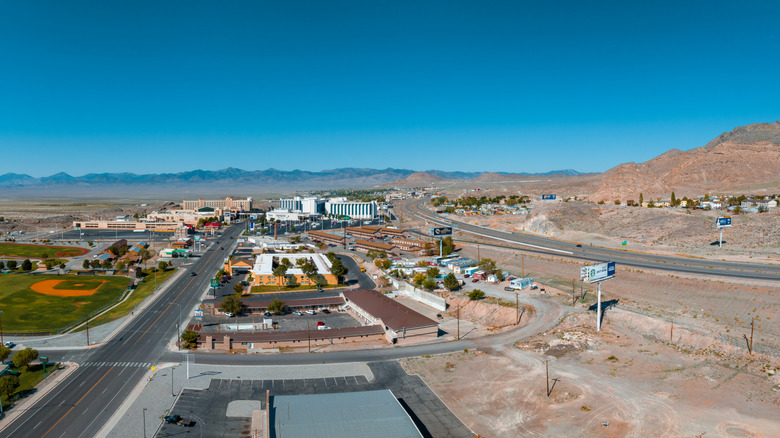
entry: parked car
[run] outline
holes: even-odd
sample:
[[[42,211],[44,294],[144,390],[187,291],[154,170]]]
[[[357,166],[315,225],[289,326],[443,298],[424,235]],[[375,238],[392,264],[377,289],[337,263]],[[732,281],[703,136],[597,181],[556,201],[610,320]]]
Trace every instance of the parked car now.
[[[291,313],[293,313],[293,315],[302,316],[303,314],[303,313],[299,311],[295,311]]]
[[[317,324],[317,326],[323,326],[325,325],[324,321],[318,321]]]
[[[264,313],[263,315],[267,317],[271,316],[271,313],[269,312],[264,312]]]
[[[318,330],[328,330],[332,328],[328,326],[324,326],[325,325],[321,326],[317,326]]]
[[[309,309],[310,310],[306,310],[305,314],[306,313],[310,315],[314,315],[317,313],[313,310]]]
[[[469,278],[470,276],[470,274],[464,274],[464,278]]]
[[[8,348],[12,348],[16,345],[15,343],[11,341],[6,341],[4,345]]]
[[[327,309],[322,309],[321,312],[325,314],[329,314],[331,312]]]
[[[191,277],[192,276],[196,276],[198,274],[195,272],[190,272]]]
[[[480,281],[479,280],[475,278],[471,280],[472,283],[476,283]]]

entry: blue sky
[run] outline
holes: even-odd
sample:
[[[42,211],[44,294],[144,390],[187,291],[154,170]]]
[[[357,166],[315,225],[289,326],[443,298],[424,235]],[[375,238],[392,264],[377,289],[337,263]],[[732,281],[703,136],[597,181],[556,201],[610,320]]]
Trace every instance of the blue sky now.
[[[602,171],[625,161],[645,161],[672,148],[691,149],[738,125],[777,120],[780,97],[777,76],[780,69],[780,2],[643,2],[400,1],[66,2],[20,1],[0,4],[0,171],[43,176],[62,171],[75,175],[97,172],[149,173],[221,168],[311,170],[353,167],[532,172],[571,168],[581,171]]]

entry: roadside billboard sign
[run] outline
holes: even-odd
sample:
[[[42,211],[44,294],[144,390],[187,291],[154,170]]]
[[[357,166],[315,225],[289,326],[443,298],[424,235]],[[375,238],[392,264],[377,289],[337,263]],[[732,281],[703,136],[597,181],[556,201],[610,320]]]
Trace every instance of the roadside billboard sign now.
[[[732,225],[732,218],[730,217],[718,217],[716,220],[716,227],[720,228],[727,227],[731,227]]]
[[[219,286],[219,280],[215,278],[213,279],[211,279],[211,287],[215,288]]]
[[[587,282],[596,282],[612,278],[615,274],[615,262],[608,262],[595,265],[588,266],[584,267],[587,268]]]
[[[542,196],[542,200],[554,200],[556,199],[556,195],[554,194],[543,194]]]
[[[452,235],[452,227],[435,227],[430,229],[430,232],[432,236],[437,237],[447,236]]]

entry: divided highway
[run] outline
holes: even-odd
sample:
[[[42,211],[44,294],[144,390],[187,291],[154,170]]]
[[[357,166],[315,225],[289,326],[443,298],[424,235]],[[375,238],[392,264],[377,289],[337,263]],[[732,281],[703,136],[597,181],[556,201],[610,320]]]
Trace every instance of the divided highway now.
[[[79,368],[43,399],[36,403],[0,433],[1,437],[54,437],[73,438],[94,436],[117,409],[153,364],[157,363],[166,350],[167,343],[175,337],[179,315],[179,304],[183,312],[187,312],[197,303],[208,286],[211,277],[221,266],[230,246],[236,241],[229,238],[236,237],[243,229],[242,225],[229,228],[200,258],[191,258],[195,261],[184,274],[179,276],[153,303],[104,345],[77,353],[52,351],[45,352],[53,359],[68,356],[69,360],[79,363],[90,362],[93,366]],[[188,271],[197,272],[197,276],[190,276]]]
[[[405,210],[413,215],[439,225],[452,226],[455,230],[484,237],[507,243],[525,251],[597,262],[615,261],[620,265],[690,274],[715,275],[745,279],[780,281],[780,266],[774,265],[741,263],[658,255],[587,246],[579,246],[575,243],[565,242],[526,233],[516,233],[494,230],[443,217],[424,208],[422,201],[414,200],[403,204]]]

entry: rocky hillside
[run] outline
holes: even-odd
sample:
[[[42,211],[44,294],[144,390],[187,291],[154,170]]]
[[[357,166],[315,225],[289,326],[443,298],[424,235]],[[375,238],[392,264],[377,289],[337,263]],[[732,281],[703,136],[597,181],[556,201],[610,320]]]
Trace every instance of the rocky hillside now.
[[[699,195],[705,192],[718,192],[734,190],[744,190],[751,186],[780,185],[780,122],[756,124],[740,127],[721,135],[704,146],[686,151],[672,150],[643,163],[624,163],[604,172],[599,188],[588,198],[592,201],[638,200],[641,192],[645,199],[668,199],[673,190],[678,197]]]

